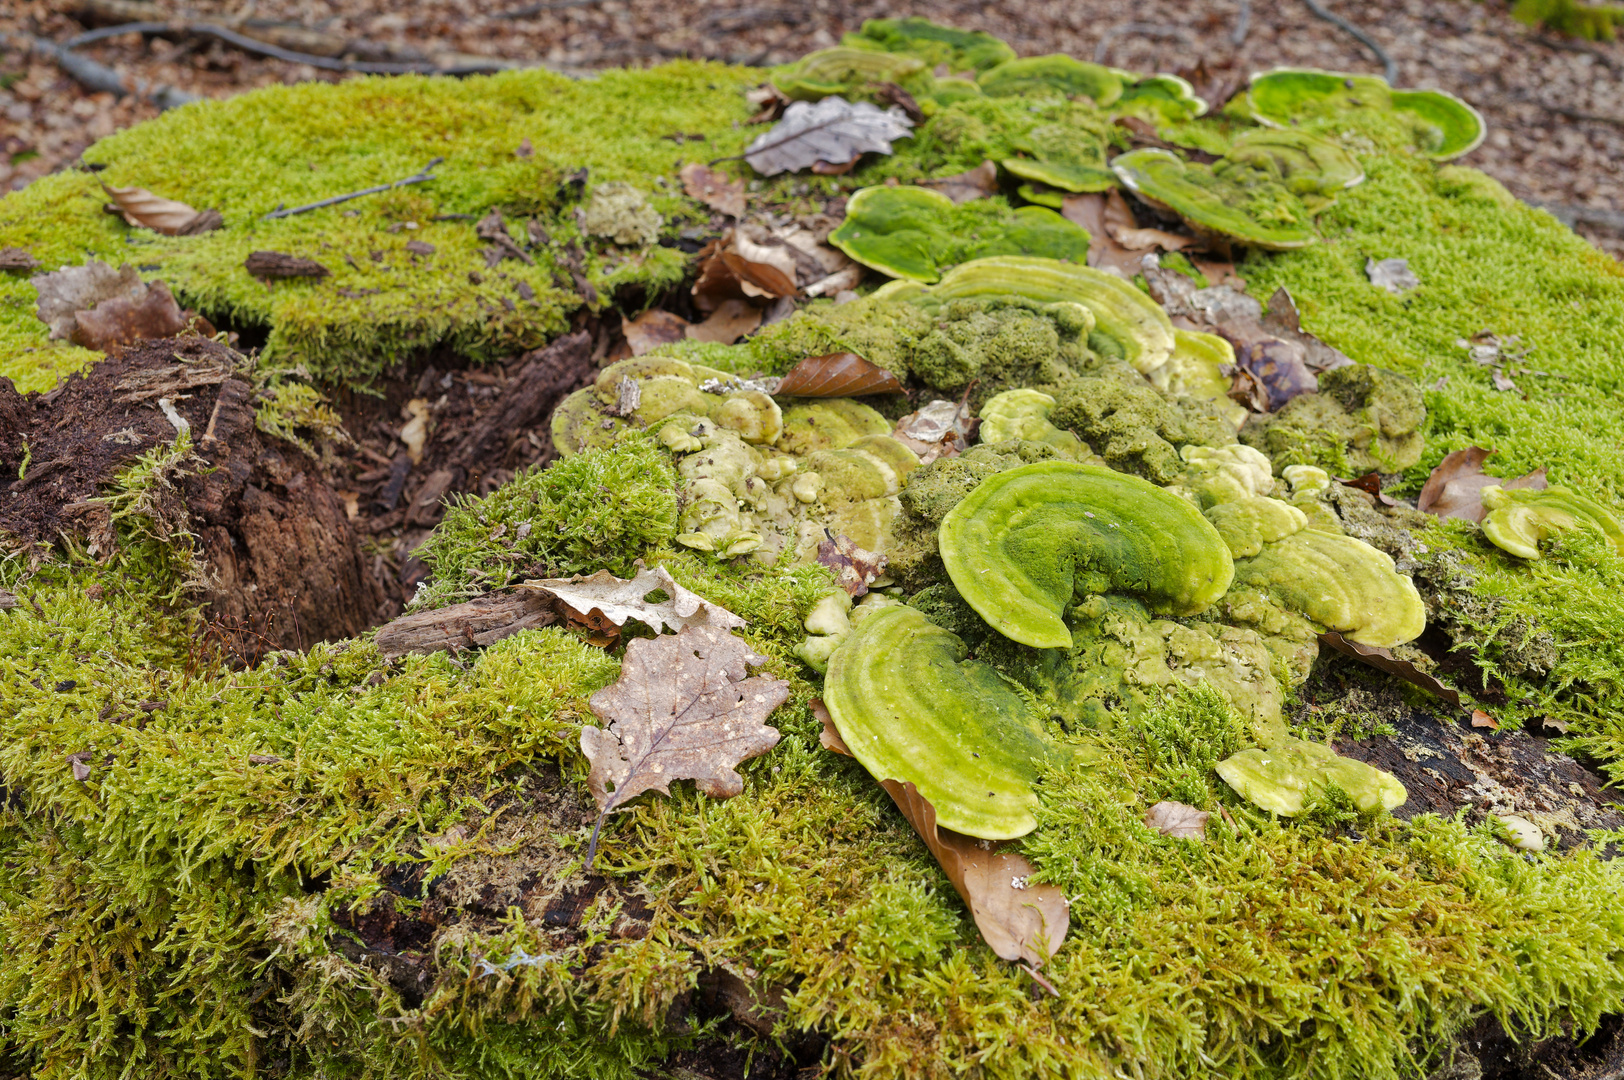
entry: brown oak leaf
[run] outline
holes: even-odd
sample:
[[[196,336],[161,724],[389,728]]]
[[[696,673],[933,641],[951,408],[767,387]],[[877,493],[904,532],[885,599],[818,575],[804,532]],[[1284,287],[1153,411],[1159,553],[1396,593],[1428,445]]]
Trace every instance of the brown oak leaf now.
[[[805,358],[783,377],[776,392],[777,396],[820,398],[852,397],[883,393],[900,393],[905,388],[895,374],[853,353],[841,352]]]
[[[729,180],[726,175],[695,161],[686,165],[681,169],[679,175],[688,196],[732,218],[740,218],[744,216],[746,208],[744,181],[740,180]]]
[[[1320,643],[1370,666],[1396,676],[1454,705],[1460,704],[1460,694],[1407,661],[1394,657],[1388,649],[1373,647],[1349,640],[1338,632],[1329,631],[1318,635]]]
[[[1431,513],[1442,519],[1457,518],[1481,523],[1487,512],[1481,503],[1481,493],[1486,487],[1498,485],[1506,489],[1544,490],[1548,485],[1545,466],[1517,478],[1494,477],[1483,473],[1482,465],[1494,451],[1473,446],[1449,453],[1431,473],[1418,497],[1417,506],[1421,511]]]
[[[599,807],[584,867],[590,871],[601,826],[607,815],[648,790],[668,795],[672,780],[693,779],[699,791],[713,798],[729,798],[742,792],[743,780],[733,766],[775,748],[781,735],[763,722],[789,695],[787,680],[748,675],[748,669],[768,662],[727,630],[709,626],[688,626],[678,634],[631,641],[627,646],[619,681],[590,697],[591,712],[608,722],[605,728],[584,726],[579,745],[591,764],[587,783]]]
[[[617,628],[634,619],[659,632],[702,626],[726,630],[747,626],[745,619],[679,585],[662,565],[649,569],[643,567],[633,579],[621,579],[603,569],[589,576],[527,581],[520,588],[540,592],[564,606],[560,613],[569,621],[600,630],[606,624]],[[666,598],[652,603],[647,597],[659,590]]]
[[[970,911],[985,942],[1002,959],[1024,961],[1036,969],[1057,952],[1069,929],[1069,906],[1061,890],[1053,885],[1030,882],[1035,867],[1007,843],[995,844],[938,827],[934,806],[910,783],[887,778],[880,783],[927,846]],[[824,748],[844,756],[851,756],[822,700],[814,699],[809,705],[824,727],[819,741]]]

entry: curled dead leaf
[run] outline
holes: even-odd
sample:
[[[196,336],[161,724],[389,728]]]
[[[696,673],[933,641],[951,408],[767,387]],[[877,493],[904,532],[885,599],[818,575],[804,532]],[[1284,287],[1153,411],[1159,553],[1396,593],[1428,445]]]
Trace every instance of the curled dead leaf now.
[[[944,400],[935,400],[900,419],[891,435],[917,454],[922,465],[965,451],[981,421],[971,416],[967,392],[965,399],[957,403]]]
[[[116,210],[130,225],[150,228],[164,235],[194,235],[222,227],[224,219],[217,210],[199,211],[184,203],[160,197],[145,189],[137,187],[112,187],[102,183],[102,188],[111,199]]]
[[[1338,480],[1344,486],[1363,491],[1371,496],[1383,506],[1397,506],[1397,501],[1382,492],[1380,472],[1374,470],[1357,478]]]
[[[28,250],[18,247],[0,248],[0,271],[16,271],[31,270],[37,268],[40,264]]]
[[[1121,246],[1130,251],[1144,251],[1159,248],[1168,251],[1179,251],[1198,243],[1194,238],[1171,233],[1158,229],[1140,227],[1133,210],[1119,190],[1113,189],[1106,194],[1101,223],[1106,233]]]
[[[849,351],[805,358],[781,379],[776,396],[819,398],[852,397],[883,393],[901,393],[904,388],[895,374]]]
[[[1460,693],[1445,685],[1410,662],[1395,658],[1388,649],[1373,647],[1349,640],[1338,632],[1328,631],[1317,636],[1320,643],[1372,667],[1396,676],[1428,692],[1453,705],[1460,704]]]
[[[143,282],[135,269],[126,264],[117,270],[93,258],[82,265],[32,277],[30,281],[38,295],[37,316],[51,327],[51,339],[66,340],[85,348],[102,351],[135,341],[173,336],[184,331],[192,321],[179,307],[164,281]]]
[[[652,308],[631,321],[623,319],[622,330],[632,356],[640,356],[660,346],[682,340],[687,336],[690,325],[686,320],[674,313],[657,308]]]
[[[742,180],[729,180],[723,173],[696,162],[684,165],[679,174],[688,196],[732,218],[739,218],[744,216],[746,206],[745,187]]]
[[[1205,838],[1205,827],[1211,812],[1202,811],[1183,803],[1171,801],[1163,801],[1155,804],[1146,811],[1143,819],[1146,826],[1165,835],[1176,838],[1201,840]]]
[[[1130,280],[1140,273],[1143,267],[1145,252],[1129,249],[1115,239],[1105,225],[1107,198],[1102,192],[1068,196],[1063,199],[1061,212],[1064,217],[1089,233],[1091,240],[1087,255],[1087,264],[1091,267],[1115,273]]]
[[[834,535],[825,529],[826,539],[820,542],[817,549],[817,561],[834,572],[838,584],[849,596],[858,597],[868,594],[870,584],[880,577],[886,564],[886,556],[863,549],[845,535]]]
[[[703,322],[686,326],[685,334],[689,339],[724,344],[731,344],[753,332],[762,324],[763,316],[762,310],[741,299],[724,300]]]
[[[1488,713],[1480,709],[1474,709],[1471,715],[1471,727],[1492,729],[1497,731],[1500,726],[1498,721]]]
[[[1483,488],[1497,485],[1507,489],[1544,490],[1548,485],[1545,467],[1541,467],[1521,477],[1509,479],[1483,474],[1482,465],[1494,451],[1474,446],[1449,453],[1430,475],[1418,497],[1417,506],[1421,511],[1431,513],[1442,519],[1455,518],[1481,523],[1487,512],[1480,501]]]
[[[1303,348],[1295,343],[1275,337],[1264,337],[1248,340],[1232,334],[1225,326],[1219,326],[1218,332],[1230,340],[1235,347],[1237,367],[1253,375],[1266,394],[1267,412],[1275,412],[1298,395],[1318,392],[1317,378],[1305,363]]]
[[[811,168],[821,172],[843,168],[849,171],[864,152],[890,153],[892,141],[912,135],[912,121],[896,106],[883,110],[867,102],[848,102],[837,94],[813,103],[797,101],[786,106],[781,122],[749,144],[743,156],[753,169],[765,176]]]
[[[538,591],[553,598],[561,607],[560,614],[581,625],[619,628],[629,620],[636,620],[659,632],[697,627],[711,627],[726,630],[747,626],[745,619],[679,585],[664,567],[642,568],[633,579],[621,579],[604,570],[585,576],[527,581],[520,588]],[[665,599],[651,602],[647,597],[657,591],[664,592]]]
[[[584,726],[580,738],[581,750],[591,764],[587,782],[599,808],[584,866],[590,871],[601,826],[607,815],[648,790],[668,794],[671,781],[691,778],[702,793],[714,798],[731,798],[743,790],[743,778],[734,770],[737,764],[770,751],[779,741],[779,732],[763,722],[789,695],[786,680],[748,675],[748,669],[769,662],[736,637],[717,626],[688,625],[675,635],[632,640],[627,646],[618,682],[592,695],[588,707],[608,724],[603,728]]]

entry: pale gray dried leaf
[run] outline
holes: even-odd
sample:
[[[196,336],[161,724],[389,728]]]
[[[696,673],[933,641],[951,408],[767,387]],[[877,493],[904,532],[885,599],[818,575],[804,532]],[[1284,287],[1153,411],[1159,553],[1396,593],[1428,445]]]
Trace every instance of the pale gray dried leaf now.
[[[920,457],[921,464],[927,464],[939,458],[962,452],[968,447],[970,437],[980,422],[971,416],[967,401],[957,403],[938,399],[928,403],[920,409],[901,418],[892,435]]]
[[[1404,258],[1389,258],[1378,261],[1372,258],[1367,258],[1367,274],[1372,284],[1382,288],[1395,295],[1400,295],[1422,284]]]
[[[836,94],[815,103],[795,102],[789,105],[779,123],[750,144],[743,157],[757,172],[767,176],[810,168],[819,162],[845,163],[866,152],[890,154],[892,141],[911,135],[912,124],[898,106],[883,110],[867,102],[849,102]]]
[[[1162,801],[1147,809],[1143,819],[1146,826],[1168,836],[1181,839],[1204,839],[1206,825],[1210,813],[1179,802]]]
[[[608,722],[605,728],[583,727],[579,745],[591,764],[587,783],[600,809],[585,863],[590,868],[603,818],[645,791],[656,790],[668,796],[671,781],[691,778],[701,792],[715,798],[729,798],[742,792],[743,781],[734,766],[771,750],[779,742],[779,732],[763,722],[789,696],[787,681],[747,673],[768,661],[735,636],[714,626],[687,626],[677,634],[629,642],[618,681],[590,697],[591,712]]]
[[[623,626],[627,620],[636,620],[659,632],[697,627],[711,627],[727,630],[747,625],[744,619],[684,588],[662,566],[642,570],[632,579],[621,579],[604,570],[585,576],[527,581],[521,587],[544,592],[561,602],[583,622],[595,613],[614,626]],[[644,598],[657,590],[665,592],[667,599],[651,603]]]

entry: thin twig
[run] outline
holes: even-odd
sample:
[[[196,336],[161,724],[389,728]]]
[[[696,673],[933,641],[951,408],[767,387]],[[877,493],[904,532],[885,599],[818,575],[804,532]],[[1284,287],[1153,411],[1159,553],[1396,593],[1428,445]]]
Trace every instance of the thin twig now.
[[[166,22],[134,22],[87,31],[62,44],[61,48],[71,48],[127,33],[182,35],[189,34],[211,36],[244,51],[284,61],[304,64],[324,70],[373,74],[472,74],[506,69],[509,65],[503,61],[440,67],[430,62],[377,62],[345,60],[290,50],[252,38],[217,24],[180,21]]]
[[[284,218],[337,204],[375,193],[379,193],[403,186],[425,182],[435,179],[431,172],[434,167],[444,161],[444,157],[436,157],[416,174],[398,181],[324,199],[317,202],[289,209],[278,208],[264,215],[264,219]]]
[[[1244,43],[1248,35],[1251,21],[1251,7],[1250,0],[1239,0],[1239,6],[1234,27],[1231,33],[1231,39],[1232,45],[1238,47]]]
[[[162,111],[201,99],[169,85],[150,86],[143,80],[134,80],[133,88],[113,69],[74,52],[68,47],[49,40],[23,34],[8,35],[0,31],[0,43],[29,50],[40,56],[54,61],[63,72],[91,91],[111,93],[120,98],[130,94],[150,100]]]
[[[1314,15],[1333,24],[1366,46],[1384,66],[1384,74],[1389,84],[1395,84],[1397,79],[1397,64],[1367,32],[1329,11],[1316,0],[1304,0],[1305,4]]]

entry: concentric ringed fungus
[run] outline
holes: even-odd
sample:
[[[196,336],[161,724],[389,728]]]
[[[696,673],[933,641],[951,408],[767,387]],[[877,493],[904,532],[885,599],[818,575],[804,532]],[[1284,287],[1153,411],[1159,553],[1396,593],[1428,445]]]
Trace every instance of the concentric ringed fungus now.
[[[1266,749],[1248,749],[1216,764],[1219,776],[1239,794],[1262,809],[1285,816],[1300,814],[1310,797],[1322,793],[1333,784],[1347,794],[1359,810],[1366,813],[1395,809],[1407,801],[1407,791],[1393,775],[1363,762],[1340,756],[1326,746],[1288,736],[1277,745]]]
[[[1080,61],[1064,54],[1051,54],[1011,60],[984,71],[977,80],[986,95],[995,97],[1017,95],[1058,95],[1067,97],[1085,95],[1101,108],[1114,104],[1123,94],[1125,81],[1119,72],[1101,65]]]
[[[1006,638],[1037,648],[1070,647],[1074,641],[1063,617],[1075,594],[1118,592],[1137,596],[1156,614],[1185,616],[1199,613],[1225,594],[1235,573],[1232,558],[1222,537],[1193,504],[1144,480],[1103,467],[1063,461],[1045,461],[1002,472],[983,481],[943,519],[938,538],[942,558],[955,587],[971,607]]]
[[[990,664],[967,659],[968,649],[958,636],[933,624],[916,608],[884,607],[865,616],[830,657],[823,695],[834,724],[853,755],[877,780],[893,779],[913,783],[935,808],[939,825],[967,835],[994,840],[1020,837],[1036,828],[1034,784],[1043,765],[1064,762],[1068,750],[1047,738],[1024,701]]]
[[[1508,490],[1496,485],[1483,489],[1482,502],[1488,512],[1481,525],[1484,535],[1500,549],[1529,561],[1541,558],[1539,543],[1561,533],[1577,529],[1590,529],[1601,533],[1617,553],[1624,554],[1624,530],[1615,516],[1602,505],[1563,487],[1554,486],[1544,490]]]
[[[1281,200],[1267,220],[1249,209],[1208,166],[1194,165],[1168,150],[1144,147],[1120,155],[1112,161],[1112,168],[1126,187],[1149,205],[1174,212],[1193,226],[1268,250],[1289,250],[1307,246],[1317,237],[1305,208],[1293,214],[1290,200]]]
[[[1251,75],[1245,101],[1253,120],[1270,127],[1287,128],[1313,116],[1329,116],[1350,108],[1373,108],[1402,114],[1414,125],[1416,145],[1424,154],[1436,160],[1449,160],[1475,149],[1486,135],[1486,125],[1481,115],[1469,104],[1452,94],[1437,89],[1395,90],[1381,77],[1313,69],[1280,68]]]
[[[1280,607],[1298,614],[1325,629],[1338,631],[1351,641],[1381,649],[1403,644],[1419,636],[1425,627],[1426,608],[1411,579],[1398,573],[1391,556],[1356,538],[1305,528],[1264,545],[1257,556],[1236,561],[1235,584],[1252,586],[1268,594]],[[1235,536],[1235,524],[1226,522],[1226,531]]]

